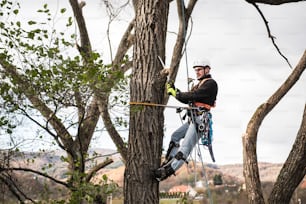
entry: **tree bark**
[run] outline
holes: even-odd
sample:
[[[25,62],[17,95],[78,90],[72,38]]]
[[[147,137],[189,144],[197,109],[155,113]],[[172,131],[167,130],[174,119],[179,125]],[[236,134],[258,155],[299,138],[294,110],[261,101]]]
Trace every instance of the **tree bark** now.
[[[306,67],[306,51],[305,51],[299,63],[287,79],[273,95],[269,98],[267,102],[259,106],[249,122],[247,128],[246,132],[243,137],[243,171],[245,179],[249,203],[254,203],[258,204],[265,203],[263,197],[259,175],[256,149],[257,135],[260,126],[262,122],[265,117],[278,103],[281,99],[290,89],[296,83]],[[288,186],[283,186],[284,189]]]
[[[163,108],[159,107],[140,107],[138,110],[131,106],[130,115],[130,127],[127,158],[124,179],[124,204],[144,204],[159,203],[159,187],[158,182],[152,177],[152,171],[159,167],[162,148],[164,119],[163,112]],[[163,68],[158,60],[158,56],[165,57],[165,47],[168,12],[168,2],[161,0],[155,0],[153,1],[138,1],[136,10],[135,27],[135,43],[133,49],[133,63],[132,76],[130,86],[130,100],[134,102],[143,102],[162,103],[164,95],[164,89],[165,77],[160,77],[160,72]]]
[[[294,191],[305,176],[306,172],[306,104],[305,104],[303,117],[302,121],[297,137],[290,153],[282,169],[281,170],[273,189],[268,200],[269,200],[269,204],[289,203],[294,192]]]

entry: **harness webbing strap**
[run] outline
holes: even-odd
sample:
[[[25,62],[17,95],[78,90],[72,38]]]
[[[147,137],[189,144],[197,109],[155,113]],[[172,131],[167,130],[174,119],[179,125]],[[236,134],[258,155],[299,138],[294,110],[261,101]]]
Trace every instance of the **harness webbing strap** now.
[[[199,102],[194,102],[194,105],[197,107],[202,107],[208,110],[210,110],[212,106],[208,104]]]

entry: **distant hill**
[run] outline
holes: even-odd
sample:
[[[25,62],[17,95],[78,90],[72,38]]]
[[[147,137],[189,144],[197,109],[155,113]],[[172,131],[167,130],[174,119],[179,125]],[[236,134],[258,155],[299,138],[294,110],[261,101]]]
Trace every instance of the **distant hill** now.
[[[41,171],[53,176],[58,179],[65,179],[65,174],[67,170],[67,162],[64,162],[67,156],[65,152],[61,150],[53,150],[55,151],[32,152],[16,152],[9,157],[11,158],[9,162],[10,166],[17,167],[21,167],[34,169],[38,171]],[[111,158],[115,161],[106,168],[116,168],[124,164],[120,161],[120,155],[115,150],[105,149],[95,149],[89,151],[89,155],[87,165],[87,169],[106,159],[107,158]]]
[[[261,181],[271,182],[275,182],[278,175],[283,165],[284,164],[259,162],[258,167],[259,168],[260,176]],[[219,169],[223,174],[228,175],[235,177],[240,180],[244,180],[243,173],[243,168],[242,164],[232,164],[228,165],[221,165],[220,164]]]
[[[21,166],[31,168],[42,171],[54,176],[59,179],[64,179],[67,167],[67,163],[62,162],[66,156],[64,151],[58,151],[42,152],[24,152],[16,154],[14,158],[11,162],[11,165],[16,166]],[[89,152],[90,157],[95,157],[95,160],[87,164],[88,168],[104,160],[108,157],[114,160],[112,164],[101,170],[98,173],[95,180],[97,180],[102,174],[106,174],[111,179],[118,183],[121,187],[123,183],[124,165],[120,158],[120,155],[113,150],[107,149],[94,149]],[[239,183],[243,182],[243,168],[242,164],[216,165],[207,163],[205,166],[205,173],[200,164],[197,164],[197,174],[204,177],[204,172],[209,181],[212,179],[214,175],[221,174],[223,178],[226,182],[235,182]],[[275,181],[282,166],[282,164],[266,163],[259,163],[260,177],[262,181],[273,182]],[[184,165],[176,174],[178,175],[168,178],[169,182],[172,180],[182,179],[185,177],[193,177],[195,169],[192,161],[188,166]]]
[[[209,180],[212,182],[214,175],[221,174],[223,179],[225,183],[244,183],[243,170],[243,164],[223,165],[213,165],[213,169],[209,164],[205,164],[204,171],[199,163],[197,165],[196,171],[198,178],[205,176]],[[259,163],[259,169],[260,173],[261,181],[266,182],[275,182],[281,168],[282,164],[263,163]],[[176,172],[176,176],[172,176],[163,182],[172,182],[177,181],[178,184],[182,180],[186,180],[187,177],[193,177],[196,175],[194,174],[195,170],[194,165],[190,164],[189,165],[185,165]],[[123,185],[124,166],[122,165],[115,169],[105,169],[99,172],[99,174],[106,174],[109,178],[113,180],[121,186]]]

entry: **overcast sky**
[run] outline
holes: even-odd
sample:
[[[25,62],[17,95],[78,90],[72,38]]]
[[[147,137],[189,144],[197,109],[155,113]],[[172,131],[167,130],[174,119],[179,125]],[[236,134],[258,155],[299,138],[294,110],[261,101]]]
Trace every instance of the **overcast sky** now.
[[[212,69],[211,73],[218,83],[219,89],[216,107],[213,111],[214,148],[216,164],[242,163],[242,136],[246,129],[246,125],[258,106],[265,101],[285,80],[292,71],[284,60],[277,52],[268,36],[263,20],[253,6],[244,1],[236,0],[199,0],[192,15],[193,22],[192,35],[187,45],[187,56],[183,57],[175,85],[183,91],[187,89],[187,63],[189,77],[195,78],[191,65],[194,60],[205,58],[210,60]],[[306,100],[306,76],[305,72],[298,82],[274,109],[263,122],[258,135],[257,151],[259,161],[274,162],[284,162],[289,153],[301,122],[303,110]],[[268,21],[272,33],[276,38],[276,42],[283,53],[287,56],[293,67],[297,64],[306,48],[306,2],[301,3],[294,3],[281,6],[271,6],[259,5]],[[107,14],[103,13],[98,0],[89,0],[83,10],[92,42],[93,48],[98,50],[104,49],[104,59],[109,60],[106,33]],[[182,124],[175,109],[166,109],[165,114],[165,131],[164,148],[167,148],[171,133]],[[124,31],[129,20],[134,15],[126,10],[123,17],[119,22],[114,22],[111,28],[112,45],[115,50],[121,36]],[[94,143],[94,147],[115,148],[106,132],[103,132]],[[168,29],[173,32],[177,32],[177,18],[175,4],[172,2]],[[170,32],[168,34],[166,64],[169,65],[173,44],[174,35]],[[26,3],[27,14],[28,18],[35,16],[34,6]],[[66,1],[52,1],[54,9],[60,3],[59,9],[64,6],[70,8]],[[204,162],[211,162],[207,151],[204,151]],[[169,101],[169,105],[182,105],[172,98]],[[41,4],[36,1],[37,6]]]

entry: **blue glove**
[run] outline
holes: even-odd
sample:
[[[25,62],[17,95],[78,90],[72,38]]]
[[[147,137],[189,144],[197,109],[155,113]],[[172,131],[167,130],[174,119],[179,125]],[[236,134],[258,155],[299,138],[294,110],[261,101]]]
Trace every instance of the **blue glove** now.
[[[179,91],[175,88],[174,83],[167,82],[166,87],[168,95],[172,95],[172,96],[176,97],[177,91]]]

